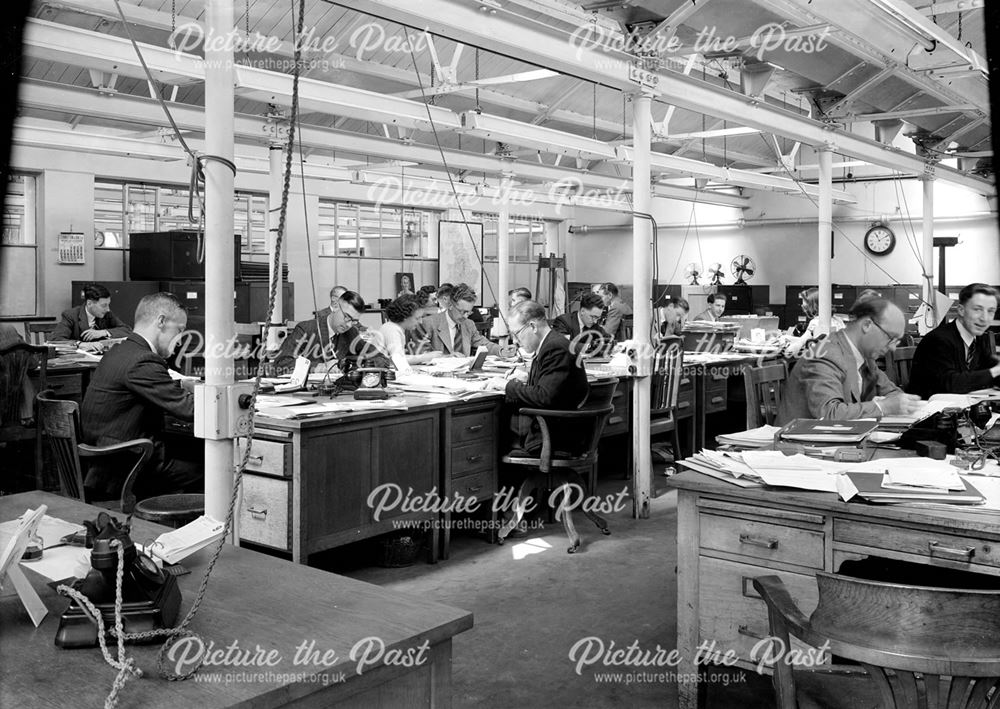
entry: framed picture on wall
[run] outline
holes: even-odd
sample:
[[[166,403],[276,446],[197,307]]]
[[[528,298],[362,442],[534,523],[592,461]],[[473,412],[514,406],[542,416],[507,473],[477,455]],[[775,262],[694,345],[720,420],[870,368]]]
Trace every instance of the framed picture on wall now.
[[[482,300],[483,296],[483,268],[481,260],[483,249],[483,224],[479,222],[465,222],[441,220],[439,224],[439,266],[438,283],[465,283],[476,290]]]
[[[395,275],[395,289],[397,296],[405,292],[408,293],[412,293],[415,291],[414,282],[414,277],[413,273],[405,273],[397,272]]]

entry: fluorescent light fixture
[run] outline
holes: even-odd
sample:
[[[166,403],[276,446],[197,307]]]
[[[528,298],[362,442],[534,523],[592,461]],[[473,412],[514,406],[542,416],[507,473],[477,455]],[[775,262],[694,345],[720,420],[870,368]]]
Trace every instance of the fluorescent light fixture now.
[[[461,129],[464,133],[485,139],[498,141],[535,149],[540,151],[564,154],[569,156],[590,159],[615,159],[615,150],[609,143],[549,128],[497,116],[467,111],[460,115]]]

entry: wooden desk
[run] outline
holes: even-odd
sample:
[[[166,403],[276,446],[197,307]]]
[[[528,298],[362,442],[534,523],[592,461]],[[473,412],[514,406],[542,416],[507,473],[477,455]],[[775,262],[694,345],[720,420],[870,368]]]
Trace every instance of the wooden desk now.
[[[362,706],[451,707],[451,637],[472,627],[472,613],[235,547],[227,546],[214,570],[205,599],[190,628],[219,651],[237,642],[239,650],[275,650],[282,659],[274,666],[238,666],[223,664],[199,669],[200,679],[168,683],[155,671],[158,646],[126,646],[146,675],[130,680],[120,696],[122,708],[226,707],[235,706],[357,707]],[[100,706],[117,673],[105,663],[98,649],[61,650],[53,645],[59,615],[68,604],[31,571],[27,574],[51,612],[38,629],[34,628],[15,597],[0,598],[0,707]],[[0,498],[0,519],[13,519],[26,509],[47,503],[49,515],[72,521],[95,517],[99,509],[46,493],[31,492]],[[358,642],[371,636],[418,659],[417,648],[428,642],[421,664],[411,667],[375,664],[359,673],[349,654]],[[190,607],[210,555],[206,549],[184,561],[193,573],[178,579],[183,594],[182,614]],[[319,655],[334,650],[337,661],[327,668],[313,661],[294,663],[297,648],[312,640]],[[135,519],[136,538],[157,536],[164,528]],[[314,673],[338,679],[326,688]],[[242,681],[233,679],[243,671]]]
[[[240,540],[291,553],[292,561],[306,563],[310,554],[400,529],[402,524],[426,522],[431,529],[432,561],[436,559],[439,536],[438,512],[418,503],[419,511],[404,512],[398,507],[384,512],[377,521],[368,496],[381,485],[395,484],[414,501],[443,499],[454,492],[490,501],[497,488],[500,394],[480,394],[466,401],[436,402],[415,395],[405,397],[409,407],[407,411],[364,411],[295,420],[282,420],[264,417],[257,418],[253,453],[244,477],[238,529]]]
[[[688,470],[668,482],[678,489],[677,648],[682,659],[678,673],[695,672],[694,658],[700,644],[713,642],[720,654],[733,649],[743,667],[756,668],[750,660],[753,647],[768,635],[767,608],[750,584],[753,577],[770,574],[780,576],[794,599],[806,614],[812,613],[818,601],[814,577],[817,570],[835,572],[843,561],[871,555],[1000,576],[1000,513],[981,509],[934,509],[899,505],[881,506],[841,502],[835,494],[760,488],[742,488]],[[697,704],[697,684],[679,684],[680,708],[693,709]]]

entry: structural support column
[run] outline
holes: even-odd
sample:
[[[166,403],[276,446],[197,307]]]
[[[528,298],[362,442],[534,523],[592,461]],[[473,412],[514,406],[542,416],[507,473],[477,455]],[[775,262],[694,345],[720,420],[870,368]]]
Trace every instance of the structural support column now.
[[[929,165],[921,178],[922,184],[922,224],[921,257],[923,271],[921,292],[924,301],[930,311],[926,317],[925,321],[929,329],[936,327],[944,314],[939,312],[935,306],[936,302],[934,283],[933,241],[934,237],[934,180],[933,167]]]
[[[818,256],[819,320],[817,333],[829,333],[832,310],[832,275],[832,152],[828,147],[820,147],[818,151],[819,179],[818,224]]]
[[[205,224],[206,320],[205,384],[209,389],[231,385],[234,380],[232,355],[223,344],[234,334],[234,217],[234,175],[229,166],[210,158],[204,163],[206,213]],[[229,42],[208,42],[205,53],[205,147],[207,155],[234,161],[234,84],[233,50]],[[205,439],[205,513],[221,521],[227,516],[233,481],[233,439],[212,440]],[[206,9],[206,34],[211,37],[227,37],[234,30],[234,10],[232,0],[209,0]]]
[[[651,322],[651,250],[652,238],[656,238],[648,217],[651,207],[651,172],[650,163],[651,141],[651,96],[639,93],[633,102],[634,161],[633,166],[633,208],[637,214],[633,215],[633,336],[638,354],[647,362],[646,372],[652,359],[652,349],[649,337]],[[650,440],[651,377],[647,375],[635,378],[632,399],[633,449],[633,513],[635,518],[648,518],[652,483],[652,469]]]
[[[496,298],[502,316],[494,325],[494,335],[502,337],[508,334],[506,321],[509,301],[507,295],[510,288],[509,264],[510,258],[509,219],[509,207],[504,203],[499,209],[497,227],[498,249],[498,277]],[[539,294],[532,294],[537,300]]]
[[[277,247],[277,238],[279,226],[284,167],[283,160],[283,146],[277,143],[272,143],[269,148],[269,183],[268,240],[269,285],[275,281],[275,254]],[[271,322],[272,327],[269,331],[269,337],[266,346],[269,351],[277,349],[280,345],[281,333],[274,326],[280,327],[284,325],[283,308],[283,284],[280,273],[280,264],[283,259],[279,262],[278,287],[276,292]]]

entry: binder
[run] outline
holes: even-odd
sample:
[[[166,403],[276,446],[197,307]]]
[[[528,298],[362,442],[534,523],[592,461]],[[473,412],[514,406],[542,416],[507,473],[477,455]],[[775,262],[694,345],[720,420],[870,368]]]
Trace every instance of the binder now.
[[[961,478],[965,490],[939,490],[924,488],[913,488],[912,490],[890,489],[882,487],[884,472],[847,472],[846,474],[857,489],[859,497],[873,503],[928,502],[943,504],[970,505],[985,503],[985,497],[972,485],[965,478]]]

